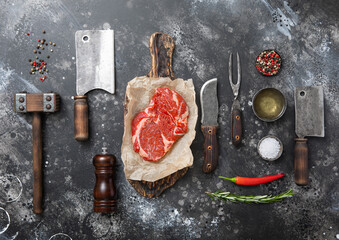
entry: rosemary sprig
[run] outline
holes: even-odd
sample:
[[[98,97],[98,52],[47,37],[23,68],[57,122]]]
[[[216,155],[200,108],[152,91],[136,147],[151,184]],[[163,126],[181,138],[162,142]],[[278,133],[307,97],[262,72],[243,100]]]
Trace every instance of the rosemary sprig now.
[[[291,197],[295,194],[294,193],[292,189],[289,189],[289,190],[280,194],[274,196],[270,195],[259,195],[255,196],[251,195],[246,196],[240,195],[236,195],[229,192],[220,191],[220,190],[213,193],[207,192],[206,193],[211,197],[214,202],[215,198],[220,199],[226,202],[229,201],[233,202],[252,203],[258,204],[261,203],[271,203],[273,202],[282,200],[282,199]]]

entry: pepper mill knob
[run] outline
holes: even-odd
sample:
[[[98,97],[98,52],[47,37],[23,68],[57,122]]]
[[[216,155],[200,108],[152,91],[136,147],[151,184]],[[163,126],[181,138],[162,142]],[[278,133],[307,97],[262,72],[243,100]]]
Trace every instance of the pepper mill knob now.
[[[111,213],[116,211],[116,190],[114,184],[114,169],[116,160],[114,156],[107,153],[107,148],[102,148],[103,152],[97,155],[93,158],[93,164],[95,167],[96,182],[93,193],[94,199],[94,212]]]

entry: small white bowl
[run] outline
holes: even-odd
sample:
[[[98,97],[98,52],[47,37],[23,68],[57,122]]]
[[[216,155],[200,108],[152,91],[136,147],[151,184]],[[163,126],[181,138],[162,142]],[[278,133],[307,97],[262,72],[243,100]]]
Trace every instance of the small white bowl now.
[[[257,146],[257,150],[262,159],[266,160],[267,161],[273,161],[278,159],[281,155],[283,151],[283,145],[280,139],[272,135],[268,135],[268,136],[263,137],[259,142]],[[260,145],[264,139],[268,139],[266,138],[273,138],[277,140],[279,142],[280,148],[278,155],[274,158],[267,158],[263,156],[262,155],[260,151]]]

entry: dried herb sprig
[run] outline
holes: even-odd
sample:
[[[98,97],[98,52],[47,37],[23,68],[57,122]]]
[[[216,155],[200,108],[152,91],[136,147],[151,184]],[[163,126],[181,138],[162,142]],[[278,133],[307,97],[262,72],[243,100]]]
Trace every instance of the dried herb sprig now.
[[[252,203],[258,204],[261,203],[271,203],[273,202],[282,200],[282,199],[291,197],[295,194],[294,193],[292,189],[289,189],[289,190],[280,194],[274,196],[270,195],[255,195],[257,196],[250,195],[246,196],[240,195],[236,195],[229,192],[220,191],[220,190],[213,193],[207,192],[206,193],[211,197],[214,202],[215,198],[220,199],[226,202],[229,201],[233,202]]]

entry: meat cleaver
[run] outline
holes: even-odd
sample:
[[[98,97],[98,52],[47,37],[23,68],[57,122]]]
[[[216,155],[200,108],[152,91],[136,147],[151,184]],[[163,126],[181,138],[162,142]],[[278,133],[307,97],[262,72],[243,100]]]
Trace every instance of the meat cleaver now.
[[[296,142],[294,152],[294,176],[296,184],[301,185],[308,185],[308,149],[306,136],[323,137],[325,136],[324,123],[324,107],[323,90],[322,86],[311,86],[309,87],[297,87],[294,92],[295,108],[295,130],[297,137],[295,140]]]
[[[87,97],[85,94],[94,89],[101,89],[113,94],[115,93],[114,66],[114,34],[113,30],[80,30],[75,33],[76,57],[76,86],[77,96],[74,96],[74,136],[76,140],[81,141],[87,140],[89,135],[88,122],[88,108]]]
[[[217,138],[216,134],[218,126],[218,110],[217,87],[217,79],[215,78],[206,82],[202,87],[200,93],[201,106],[202,110],[201,127],[204,137],[204,143],[203,147],[204,151],[204,161],[202,170],[206,173],[210,173],[216,169],[219,155],[218,150],[218,145]]]

